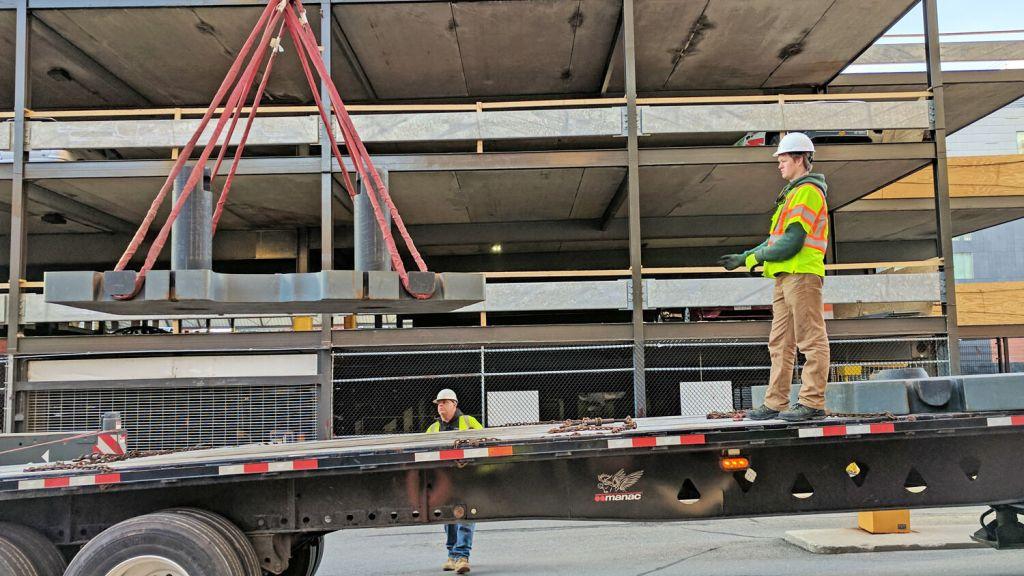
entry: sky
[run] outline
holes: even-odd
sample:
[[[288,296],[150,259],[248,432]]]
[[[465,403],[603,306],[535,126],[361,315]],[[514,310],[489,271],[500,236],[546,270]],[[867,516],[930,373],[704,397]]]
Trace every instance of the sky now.
[[[938,0],[938,10],[940,34],[958,33],[952,36],[941,36],[942,42],[964,42],[1024,40],[1024,0]],[[880,39],[878,43],[922,43],[924,24],[920,4],[909,12]],[[946,70],[1024,69],[1024,61],[1013,61],[1006,60],[987,62],[944,62],[942,68]],[[914,64],[851,65],[843,72],[858,73],[912,71],[924,71],[924,63]],[[959,35],[965,32],[992,32],[1005,31],[1010,33]],[[920,35],[913,37],[894,37],[890,35]]]
[[[988,31],[993,30],[1024,30],[1024,0],[938,0],[938,8],[940,33]],[[918,5],[912,10],[888,32],[892,34],[923,34],[922,6]],[[1014,37],[998,36],[993,38],[1010,38]],[[1024,34],[1019,34],[1018,37],[1024,38]]]

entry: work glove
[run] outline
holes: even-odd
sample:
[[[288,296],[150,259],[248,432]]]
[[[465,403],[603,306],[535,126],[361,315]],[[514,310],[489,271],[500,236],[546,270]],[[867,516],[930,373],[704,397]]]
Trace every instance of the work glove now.
[[[760,276],[761,272],[755,270],[756,267],[760,266],[763,262],[758,251],[754,251],[746,256],[744,264],[749,270],[750,276]]]
[[[741,254],[727,254],[720,257],[718,261],[719,265],[730,271],[738,268],[744,264],[744,256]]]

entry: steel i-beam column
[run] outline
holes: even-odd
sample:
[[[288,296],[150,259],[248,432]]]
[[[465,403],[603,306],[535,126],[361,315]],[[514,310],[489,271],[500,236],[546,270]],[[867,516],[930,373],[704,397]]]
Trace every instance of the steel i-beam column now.
[[[933,93],[932,101],[934,116],[933,140],[935,149],[935,156],[932,162],[935,192],[935,203],[939,256],[943,258],[946,323],[950,372],[953,376],[960,374],[960,357],[952,233],[952,222],[949,196],[946,139],[946,123],[944,107],[944,91],[941,66],[937,12],[937,0],[923,0],[926,59],[928,81]]]
[[[171,270],[212,269],[212,232],[211,228],[213,203],[211,185],[211,175],[209,170],[205,169],[203,175],[184,204],[182,210],[172,225]],[[176,203],[195,167],[187,167],[176,178],[173,185],[173,202]]]
[[[18,340],[21,328],[20,283],[25,274],[27,237],[25,223],[26,215],[25,204],[26,198],[25,165],[28,151],[25,144],[26,128],[26,110],[30,102],[30,89],[28,71],[29,39],[29,19],[28,0],[19,0],[16,9],[15,66],[14,83],[14,119],[11,145],[12,153],[12,176],[9,271],[9,283],[7,317],[7,354],[5,398],[2,432],[14,432],[15,397],[18,367],[15,354],[18,350]]]
[[[353,200],[353,237],[355,270],[370,271],[391,270],[390,252],[385,244],[381,229],[378,225],[369,196],[368,184],[360,178],[359,185],[359,193]],[[386,226],[391,227],[391,215],[382,205],[382,213]],[[388,172],[380,169],[379,173],[384,184],[388,185]]]
[[[634,13],[634,0],[623,0],[623,28],[625,67],[625,82],[627,105],[627,158],[629,247],[631,274],[632,315],[633,337],[633,373],[634,407],[636,417],[645,417],[647,411],[646,400],[643,283],[642,277],[639,172],[638,123],[636,80]]]
[[[334,237],[332,157],[327,128],[321,124],[319,138],[320,145],[321,239],[321,270],[333,270]],[[321,344],[318,353],[318,371],[320,378],[320,395],[318,409],[318,439],[328,439],[333,437],[333,369],[332,336],[333,314],[322,314],[321,319]],[[331,24],[331,1],[321,0],[320,5],[321,18],[320,39],[323,60],[327,70],[331,72]],[[330,97],[325,79],[321,80],[321,99],[327,113],[327,119],[332,120]]]

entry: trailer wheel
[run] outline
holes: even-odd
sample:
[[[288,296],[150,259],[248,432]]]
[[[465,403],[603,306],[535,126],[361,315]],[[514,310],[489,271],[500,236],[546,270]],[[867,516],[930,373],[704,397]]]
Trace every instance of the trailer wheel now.
[[[324,535],[313,537],[313,538],[306,543],[294,550],[288,568],[279,576],[314,576],[319,568],[324,554]]]
[[[262,576],[263,572],[259,560],[251,543],[242,531],[233,523],[225,517],[219,514],[198,508],[175,508],[166,511],[193,517],[205,523],[214,529],[230,543],[239,557],[242,564],[245,576]]]
[[[32,574],[34,569],[28,558],[24,552],[4,537],[0,536],[0,574]]]
[[[159,512],[126,520],[107,529],[85,544],[69,566],[64,576],[246,576],[240,557],[228,540],[205,522],[189,515],[169,512]]]
[[[21,525],[4,522],[0,522],[0,540],[4,540],[16,550],[21,552],[30,568],[24,573],[30,576],[63,576],[66,565],[63,556],[52,542],[37,531]],[[11,574],[22,574],[23,572],[15,571]],[[0,560],[1,567],[4,561]]]

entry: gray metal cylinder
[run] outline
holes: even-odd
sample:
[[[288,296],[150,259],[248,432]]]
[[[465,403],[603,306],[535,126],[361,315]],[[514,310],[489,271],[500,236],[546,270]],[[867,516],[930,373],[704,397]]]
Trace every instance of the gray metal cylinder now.
[[[117,430],[121,428],[121,417],[119,412],[104,412],[101,417],[101,421],[100,430]]]
[[[213,204],[209,170],[204,170],[203,178],[198,182],[172,226],[171,239],[172,246],[171,255],[171,270],[212,269],[212,235],[211,228]],[[174,181],[172,202],[176,203],[194,167],[185,167]]]
[[[375,217],[372,205],[369,199],[366,184],[361,178],[359,182],[359,194],[353,199],[354,241],[354,250],[355,270],[364,271],[391,271],[390,253],[384,241],[383,236]],[[391,218],[385,204],[381,202],[381,207],[387,227],[391,225]],[[380,171],[381,178],[386,187],[388,182],[388,175],[387,171]]]

